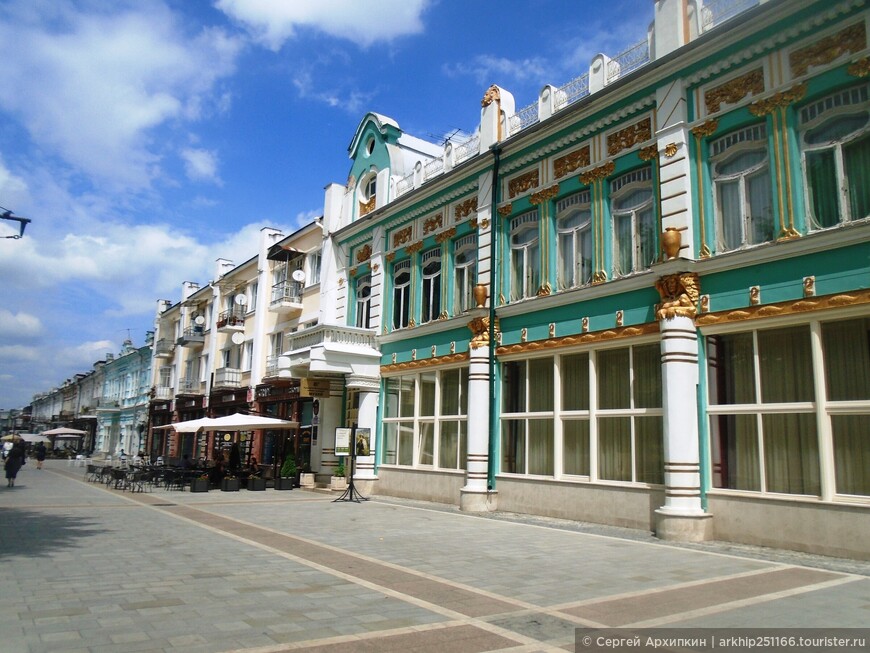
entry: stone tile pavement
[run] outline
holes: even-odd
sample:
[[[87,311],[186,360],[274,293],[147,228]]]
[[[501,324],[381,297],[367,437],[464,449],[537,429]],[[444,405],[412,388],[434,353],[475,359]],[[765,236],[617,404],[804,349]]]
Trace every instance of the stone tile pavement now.
[[[364,503],[332,503],[334,496],[302,490],[197,494],[159,489],[133,494],[84,482],[84,470],[51,460],[43,472],[26,465],[13,488],[0,490],[0,653],[166,651],[276,653],[280,651],[365,652],[573,651],[577,627],[773,627],[866,628],[870,620],[870,564],[718,544],[679,546],[661,543],[641,533],[514,515],[469,516],[449,507],[379,497]]]

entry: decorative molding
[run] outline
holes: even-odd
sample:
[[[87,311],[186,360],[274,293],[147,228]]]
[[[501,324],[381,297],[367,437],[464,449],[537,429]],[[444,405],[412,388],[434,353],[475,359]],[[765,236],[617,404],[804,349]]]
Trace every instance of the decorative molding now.
[[[655,286],[660,295],[662,302],[655,307],[656,320],[672,319],[677,316],[694,318],[698,312],[696,308],[700,294],[700,281],[697,273],[685,272],[661,277],[656,281]]]
[[[701,313],[709,313],[710,307],[710,294],[705,294],[700,297],[700,309]]]
[[[671,158],[676,155],[679,147],[677,143],[672,142],[666,145],[664,152],[666,158]]]
[[[374,210],[376,201],[376,197],[371,197],[368,202],[359,201],[359,215],[362,216],[367,214]]]
[[[554,175],[556,179],[561,178],[580,168],[589,166],[591,162],[590,155],[590,147],[587,145],[581,148],[561,157],[554,159],[553,165],[554,167]]]
[[[749,287],[749,304],[755,306],[761,304],[760,286],[756,286]]]
[[[524,326],[521,330],[521,342],[525,343],[528,339],[528,329]]]
[[[831,295],[809,299],[805,298],[761,306],[756,306],[701,315],[695,319],[696,326],[710,326],[768,317],[774,317],[846,307],[870,303],[870,290],[859,290],[861,291]]]
[[[356,266],[349,268],[348,273],[349,277],[355,277],[357,273],[358,270]]]
[[[816,293],[815,280],[815,276],[808,276],[803,278],[803,297],[814,297]]]
[[[790,53],[789,58],[792,73],[796,78],[805,75],[811,66],[819,66],[831,63],[845,54],[850,54],[862,51],[866,46],[866,29],[863,21],[849,26],[837,32]]]
[[[536,295],[538,297],[546,297],[552,295],[552,288],[548,281],[546,282],[537,290]]]
[[[865,57],[858,60],[851,64],[847,69],[849,75],[862,78],[870,75],[870,57]]]
[[[508,181],[508,192],[511,199],[539,185],[539,172],[537,168]]]
[[[554,184],[548,188],[532,194],[531,194],[529,202],[533,205],[537,205],[547,201],[558,194],[559,190],[559,184]]]
[[[490,221],[489,218],[483,218],[480,222],[480,227],[483,231],[484,230],[488,229],[490,225]],[[476,224],[472,226],[476,227]]]
[[[639,158],[643,161],[649,161],[654,159],[658,156],[658,152],[657,145],[654,144],[640,149],[638,153]]]
[[[718,119],[711,119],[691,129],[691,133],[698,138],[709,137],[718,129]]]
[[[512,212],[512,203],[508,203],[496,209],[501,216],[505,217],[509,216]]]
[[[582,333],[588,333],[589,331],[589,317],[583,317],[581,320],[581,327]]]
[[[393,233],[393,247],[397,248],[406,243],[410,242],[413,234],[413,227],[410,225],[406,227]]]
[[[556,334],[556,324],[554,323],[550,323],[548,333],[550,338],[554,338]]]
[[[779,92],[769,97],[750,104],[749,111],[754,115],[760,117],[765,116],[771,113],[777,108],[786,106],[802,99],[806,92],[808,86],[804,83],[800,83],[786,91]]]
[[[757,68],[724,83],[706,92],[704,96],[705,104],[708,114],[717,113],[723,104],[734,105],[749,95],[757,95],[763,93],[765,89],[764,80],[764,73],[762,68]]]
[[[499,346],[496,351],[498,356],[529,353],[543,350],[597,343],[611,340],[649,335],[660,333],[658,323],[653,322],[635,326],[631,326],[580,334],[563,336],[540,341],[535,341],[503,346]]]
[[[472,197],[457,204],[454,209],[454,215],[455,221],[458,221],[477,211],[478,200],[477,197]]]
[[[435,243],[441,244],[455,236],[457,231],[455,227],[450,228],[440,233],[435,236]]]
[[[500,103],[500,91],[498,87],[494,84],[488,88],[483,97],[481,103],[481,107],[483,108],[488,106],[494,102]]]
[[[356,252],[356,259],[358,263],[362,263],[367,260],[371,258],[372,252],[372,246],[367,244]]]
[[[423,241],[418,241],[405,247],[404,251],[407,255],[411,255],[421,250],[423,246]]]
[[[624,324],[624,311],[622,310],[617,310],[616,312],[615,319],[615,323],[617,327],[622,327]]]
[[[615,132],[607,136],[607,150],[609,156],[615,156],[620,152],[637,144],[648,140],[652,138],[652,132],[651,119],[648,117],[640,121]]]
[[[468,323],[468,327],[472,333],[472,337],[470,341],[470,345],[473,350],[489,344],[489,336],[490,318],[488,317],[477,317]],[[500,337],[498,317],[495,320],[494,329],[498,337]]]
[[[613,161],[609,161],[604,164],[583,173],[579,176],[579,180],[586,185],[591,185],[595,180],[603,179],[612,174],[615,169],[615,164]]]
[[[391,252],[387,254],[384,257],[387,262],[393,262],[396,256],[396,252]]]
[[[423,232],[424,236],[443,227],[443,215],[439,213],[435,215],[428,218],[424,221],[423,228]]]
[[[468,352],[458,354],[451,352],[452,354],[424,359],[414,360],[401,363],[396,363],[396,354],[394,353],[392,359],[392,363],[387,365],[382,365],[380,368],[381,373],[385,374],[435,366],[451,364],[468,361],[470,357]]]

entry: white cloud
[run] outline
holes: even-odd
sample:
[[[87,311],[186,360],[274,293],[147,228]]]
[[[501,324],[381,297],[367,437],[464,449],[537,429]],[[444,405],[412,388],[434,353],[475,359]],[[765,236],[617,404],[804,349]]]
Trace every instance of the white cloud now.
[[[489,55],[478,55],[468,62],[444,66],[444,70],[447,75],[452,77],[461,76],[472,76],[478,84],[485,85],[494,83],[509,87],[511,81],[533,81],[545,79],[549,73],[546,62],[538,58],[515,60]]]
[[[286,40],[294,38],[300,29],[308,28],[320,31],[332,36],[348,40],[365,47],[380,41],[390,41],[398,37],[423,32],[421,16],[429,0],[379,0],[376,4],[354,0],[293,0],[289,2],[275,2],[271,0],[218,0],[215,5],[229,16],[246,25],[257,39],[273,50],[278,50]]]
[[[42,323],[38,317],[22,312],[14,313],[8,310],[0,309],[0,337],[12,337],[19,338],[23,336],[27,337],[31,337],[39,335],[43,329]]]
[[[90,368],[95,362],[104,358],[107,353],[113,353],[118,350],[118,345],[109,340],[94,341],[86,342],[73,346],[60,348],[56,355],[59,369],[68,368],[81,370]]]
[[[36,361],[40,360],[40,349],[36,347],[32,347],[23,345],[0,345],[0,360],[7,361]]]
[[[328,106],[341,108],[351,115],[356,115],[363,111],[374,96],[371,92],[366,93],[357,90],[343,91],[333,88],[318,87],[313,80],[310,71],[299,68],[293,76],[292,82],[300,97],[322,103]]]
[[[210,103],[215,82],[232,73],[241,42],[216,29],[204,29],[196,35],[186,34],[171,11],[160,0],[126,6],[111,14],[93,10],[89,13],[80,12],[72,0],[35,1],[30,5],[13,2],[0,10],[0,107],[19,117],[34,141],[93,179],[120,189],[144,189],[160,174],[161,146],[150,138],[153,129],[170,121],[189,121],[199,118]],[[220,105],[226,102],[223,97],[212,100]]]
[[[185,148],[180,153],[185,165],[185,171],[189,179],[193,181],[205,181],[212,182],[218,185],[222,185],[222,182],[217,173],[218,163],[218,159],[215,151],[193,148]]]

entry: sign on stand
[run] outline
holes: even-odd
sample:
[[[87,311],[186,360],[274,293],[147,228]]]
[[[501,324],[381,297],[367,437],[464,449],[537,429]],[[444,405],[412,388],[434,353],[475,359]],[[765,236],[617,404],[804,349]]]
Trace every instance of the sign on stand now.
[[[351,428],[336,428],[335,439],[335,456],[347,456],[351,455]]]

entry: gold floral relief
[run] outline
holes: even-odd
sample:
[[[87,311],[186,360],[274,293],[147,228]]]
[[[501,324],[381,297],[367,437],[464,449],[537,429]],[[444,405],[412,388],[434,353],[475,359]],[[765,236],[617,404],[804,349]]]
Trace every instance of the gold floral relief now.
[[[538,186],[539,184],[539,171],[536,169],[528,172],[513,179],[508,182],[509,197],[512,198],[518,195]]]
[[[581,174],[579,178],[582,184],[589,185],[596,181],[608,177],[615,169],[615,164],[612,160],[603,165]]]
[[[502,206],[497,209],[498,212],[501,216],[505,217],[509,216],[512,212],[512,203],[509,203]]]
[[[718,120],[714,119],[711,119],[695,127],[690,130],[692,134],[699,138],[708,137],[715,133],[718,127]]]
[[[428,218],[424,221],[423,230],[424,235],[428,234],[442,227],[443,225],[443,219],[442,214],[438,214]]]
[[[548,188],[532,194],[530,197],[530,203],[533,205],[538,205],[550,199],[558,194],[559,190],[559,184],[555,184]]]
[[[870,75],[870,58],[865,57],[855,62],[848,67],[847,71],[851,76],[863,78]]]
[[[392,363],[388,365],[382,365],[380,369],[382,373],[387,373],[424,368],[457,363],[467,361],[470,357],[468,352],[455,354],[455,350],[451,350],[451,354],[428,358],[413,360],[400,363],[395,362],[397,357],[395,353],[392,356]]]
[[[649,161],[654,159],[658,156],[658,151],[657,146],[655,144],[642,148],[638,153],[639,158],[643,161]]]
[[[412,226],[409,226],[397,231],[393,234],[393,247],[396,248],[410,241],[412,237]]]
[[[590,156],[590,148],[588,145],[580,149],[558,158],[554,160],[554,176],[558,179],[576,170],[590,165],[591,161]]]
[[[472,197],[456,205],[454,211],[455,221],[458,221],[477,211],[477,197]]]
[[[804,83],[800,83],[785,91],[776,93],[776,94],[753,103],[749,106],[749,110],[753,115],[761,117],[770,114],[778,107],[783,107],[798,101],[804,97],[808,86]]]
[[[846,54],[859,52],[866,47],[866,33],[864,21],[849,26],[838,32],[792,52],[789,56],[789,60],[792,72],[795,77],[806,75],[810,67],[824,65],[832,62]]]
[[[586,332],[579,334],[556,337],[528,342],[521,342],[511,345],[499,346],[496,351],[499,356],[512,354],[529,353],[544,350],[608,341],[618,339],[635,337],[654,334],[659,332],[659,327],[656,322],[634,326],[619,327],[593,332]],[[586,324],[588,328],[588,319]]]
[[[650,117],[638,122],[618,131],[608,135],[607,140],[608,154],[613,157],[620,152],[631,147],[636,144],[652,139],[651,122]]]
[[[766,317],[788,315],[870,303],[870,290],[860,290],[855,292],[819,297],[805,298],[777,303],[764,306],[753,306],[745,308],[710,313],[698,316],[694,322],[699,326],[708,326]]]
[[[367,214],[374,210],[376,198],[372,197],[368,202],[359,202],[359,215],[362,216]]]
[[[387,254],[384,257],[387,262],[393,262],[396,256],[396,252],[391,252]]]
[[[356,259],[359,264],[371,258],[372,253],[372,249],[371,245],[367,244],[356,252]]]
[[[450,239],[456,235],[456,227],[451,227],[451,228],[440,233],[435,236],[435,242],[440,244]]]
[[[722,104],[735,104],[748,95],[756,95],[764,92],[764,78],[763,69],[759,68],[744,74],[710,90],[705,93],[705,104],[708,113],[715,113],[719,111]]]
[[[417,241],[417,242],[407,246],[405,249],[406,254],[410,255],[417,252],[421,250],[423,246],[423,241]]]

